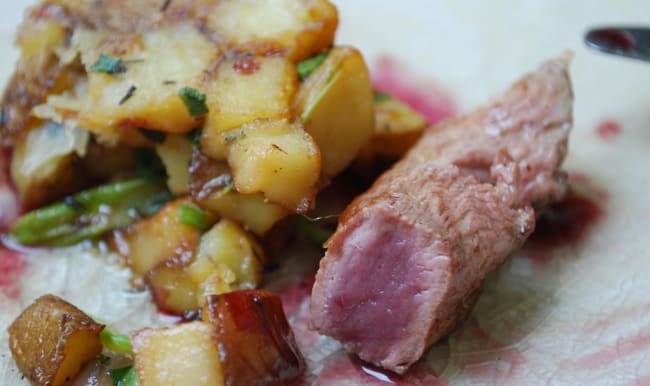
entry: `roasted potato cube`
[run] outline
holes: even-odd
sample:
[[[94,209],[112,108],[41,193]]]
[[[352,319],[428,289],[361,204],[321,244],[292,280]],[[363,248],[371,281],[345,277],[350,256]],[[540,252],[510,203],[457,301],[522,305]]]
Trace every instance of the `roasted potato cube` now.
[[[199,244],[195,259],[187,268],[187,274],[195,283],[199,283],[203,290],[199,295],[199,304],[203,304],[204,295],[223,293],[236,289],[249,289],[257,287],[261,281],[262,267],[265,260],[263,250],[256,240],[236,223],[227,219],[222,219],[210,230],[203,235]]]
[[[221,365],[219,352],[213,338],[213,332],[211,326],[201,321],[192,322],[159,329],[145,328],[134,333],[131,337],[134,353],[135,366],[141,386],[184,386],[195,385],[218,386],[225,385]]]
[[[325,176],[331,178],[340,172],[354,160],[358,153],[370,140],[374,125],[373,91],[367,67],[360,53],[352,47],[336,47],[331,51],[326,59],[301,85],[294,104],[295,113],[302,118],[305,129],[314,139],[320,148],[322,159],[322,171]]]
[[[298,86],[297,74],[294,64],[282,57],[255,57],[245,56],[231,60],[226,60],[220,63],[207,100],[209,111],[206,124],[202,134],[201,145],[201,151],[215,159],[224,159],[225,143],[220,134],[227,130],[239,127],[243,124],[253,121],[259,118],[289,118],[291,103]]]
[[[199,288],[195,282],[191,280],[185,271],[185,266],[180,262],[165,262],[149,271],[145,276],[144,281],[151,291],[153,299],[159,310],[169,314],[183,316],[186,312],[199,309],[202,304],[197,301]]]
[[[84,152],[88,139],[88,133],[81,130],[73,130],[69,132],[61,125],[51,122],[46,123],[40,122],[35,126],[30,128],[28,132],[16,139],[13,156],[10,164],[11,175],[24,208],[35,208],[43,205],[83,187],[83,180],[75,169],[77,147]]]
[[[17,41],[23,59],[29,59],[60,48],[64,45],[66,36],[66,28],[62,23],[44,18],[40,20],[34,18],[28,23],[23,23]]]
[[[22,312],[9,328],[9,347],[16,362],[22,373],[35,385],[59,386],[65,384],[76,376],[84,364],[95,358],[101,353],[102,347],[100,339],[100,332],[105,328],[73,305],[53,295],[46,295],[39,298]]]
[[[156,151],[165,167],[166,172],[168,177],[167,182],[168,187],[171,192],[176,195],[181,195],[189,193],[189,167],[192,156],[193,146],[191,140],[181,135],[168,135],[162,143],[156,146]]]
[[[263,194],[243,194],[230,190],[222,194],[210,196],[206,200],[202,202],[202,205],[220,215],[219,216],[233,220],[241,224],[245,229],[249,230],[259,236],[265,235],[273,226],[276,223],[291,213],[288,210],[279,205],[268,202],[265,198]]]
[[[226,163],[214,160],[204,155],[198,151],[194,151],[190,168],[190,193],[194,201],[203,207],[214,212],[223,218],[227,218],[236,221],[246,229],[260,236],[268,232],[275,223],[288,215],[289,211],[278,205],[268,202],[262,194],[240,194],[234,188],[231,173]]]
[[[66,44],[67,27],[54,18],[44,17],[41,13],[32,11],[25,14],[25,19],[17,31],[16,42],[21,51],[21,55],[15,67],[15,72],[7,82],[2,99],[2,119],[0,123],[0,145],[12,145],[16,135],[21,135],[27,130],[32,117],[32,108],[44,102],[48,93],[60,91],[60,81],[67,69],[67,63],[63,63],[57,53]]]
[[[141,276],[145,274],[151,269],[169,260],[188,261],[192,258],[203,230],[193,225],[183,223],[179,212],[182,206],[195,206],[189,198],[181,198],[166,204],[163,208],[152,217],[143,219],[126,228],[114,232],[112,243],[116,250],[123,256],[128,267],[132,269],[136,276]]]
[[[404,103],[395,99],[389,97],[375,103],[375,127],[369,147],[374,155],[396,159],[402,156],[420,137],[423,131],[428,125],[427,119]]]
[[[306,367],[304,359],[300,352],[283,310],[280,298],[270,292],[261,290],[241,290],[207,297],[202,314],[202,319],[212,325],[214,342],[219,348],[221,353],[223,374],[226,383],[231,386],[264,385],[284,385],[301,376]]]
[[[148,272],[145,277],[145,282],[152,292],[155,302],[162,311],[177,315],[182,315],[186,312],[199,309],[203,303],[206,295],[223,293],[242,288],[255,288],[261,280],[262,266],[264,262],[264,255],[261,247],[254,238],[233,221],[223,219],[202,236],[194,258],[191,262],[174,259],[167,260]]]
[[[182,133],[190,131],[202,123],[193,117],[178,92],[185,87],[202,90],[204,72],[210,62],[219,56],[218,48],[193,26],[180,24],[174,27],[167,27],[147,32],[141,35],[120,35],[77,28],[72,39],[81,52],[83,62],[88,72],[87,92],[79,118],[79,125],[98,134],[106,141],[116,141],[124,128],[143,128],[171,133]],[[122,59],[125,70],[118,74],[93,72],[92,68],[102,54]]]
[[[332,45],[336,29],[338,25],[338,16],[336,8],[327,0],[285,0],[267,1],[245,0],[223,0],[213,9],[208,18],[208,26],[234,44],[236,50],[243,53],[248,52],[253,52],[259,55],[266,55],[278,52],[285,52],[292,60],[297,61],[304,59]]]
[[[228,163],[231,167],[234,184],[238,192],[246,194],[263,193],[267,199],[297,213],[307,213],[313,205],[321,170],[321,158],[319,149],[311,136],[298,124],[291,124],[285,120],[257,120],[240,128],[221,133],[227,143],[226,150]]]

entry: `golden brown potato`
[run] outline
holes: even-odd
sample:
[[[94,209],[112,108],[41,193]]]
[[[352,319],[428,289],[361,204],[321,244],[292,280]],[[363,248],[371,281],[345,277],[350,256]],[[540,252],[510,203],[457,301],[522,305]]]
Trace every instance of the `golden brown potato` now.
[[[402,156],[420,137],[423,131],[428,125],[426,118],[415,111],[404,103],[389,97],[375,103],[375,116],[376,122],[374,131],[369,146],[373,154],[378,156],[396,159]]]
[[[211,88],[208,92],[207,101],[209,111],[205,127],[202,133],[201,144],[201,151],[215,159],[225,159],[225,143],[221,133],[260,118],[290,118],[290,106],[296,90],[298,81],[295,65],[284,57],[262,57],[244,56],[239,58],[222,61],[217,68],[215,77],[211,82]]]
[[[165,328],[156,329],[146,328],[133,333],[131,338],[134,354],[135,366],[141,386],[185,386],[194,385],[217,386],[225,385],[219,353],[217,346],[212,339],[213,335],[211,326],[201,320]]]
[[[295,341],[293,333],[284,313],[281,300],[278,296],[263,290],[241,290],[207,297],[202,314],[203,320],[211,324],[213,332],[213,340],[220,350],[224,379],[227,384],[233,386],[263,385],[265,386],[289,384],[303,373],[306,367],[304,359]]]
[[[244,53],[251,52],[261,55],[267,55],[279,52],[285,53],[294,61],[299,61],[319,52],[332,45],[338,22],[337,9],[328,0],[280,0],[272,1],[238,0],[221,0],[209,15],[207,23],[209,27],[234,44],[237,51]]]
[[[203,207],[214,212],[223,218],[234,220],[244,227],[259,236],[266,234],[276,222],[287,216],[290,212],[279,205],[268,202],[262,194],[241,194],[234,189],[231,173],[226,163],[214,160],[195,150],[190,168],[190,193],[194,201]]]
[[[189,168],[192,157],[193,146],[191,140],[182,135],[167,135],[164,142],[156,146],[156,151],[165,167],[167,175],[167,185],[171,193],[178,195],[183,195],[189,193]]]
[[[206,295],[223,293],[238,289],[251,289],[258,286],[262,277],[262,268],[265,261],[263,250],[256,240],[236,223],[227,219],[222,219],[210,230],[202,236],[194,261],[186,268],[187,276],[200,286],[201,291],[198,295],[199,304],[203,304],[203,300]]]
[[[64,46],[66,34],[69,30],[66,24],[66,15],[62,13],[50,12],[44,12],[39,5],[26,12],[25,19],[19,28],[16,41],[21,51],[21,56],[16,66],[16,71],[6,86],[2,101],[2,122],[0,122],[0,143],[13,144],[14,136],[22,131],[31,119],[31,111],[34,106],[44,102],[47,95],[51,91],[56,92],[66,65],[60,59],[55,52]]]
[[[128,267],[139,277],[145,274],[151,269],[169,260],[173,259],[184,262],[191,261],[203,230],[198,227],[182,222],[180,211],[183,206],[196,207],[189,198],[180,198],[167,204],[153,216],[149,218],[142,219],[123,230],[118,230],[114,232],[112,243],[116,250],[123,256]],[[213,221],[209,216],[206,220],[209,224]]]
[[[88,141],[87,133],[82,133],[79,129],[69,132],[62,126],[52,122],[46,123],[34,120],[38,125],[33,127],[29,127],[27,132],[23,133],[15,140],[14,151],[10,167],[11,175],[22,203],[27,208],[36,208],[75,191],[83,187],[82,177],[77,171],[77,161],[76,148],[79,147],[84,150]]]
[[[350,164],[361,150],[369,141],[373,131],[374,121],[373,91],[368,71],[362,56],[356,49],[349,47],[335,47],[325,60],[301,85],[294,104],[294,113],[302,118],[305,129],[314,139],[320,148],[322,159],[322,172],[328,178],[332,178]]]
[[[99,355],[102,349],[100,334],[105,327],[97,323],[91,318],[73,305],[53,295],[46,295],[39,298],[22,312],[9,328],[9,346],[13,356],[20,370],[33,384],[41,386],[60,386],[72,379],[78,374],[82,366]]]
[[[148,271],[144,278],[144,282],[151,291],[153,299],[159,310],[169,314],[183,316],[186,312],[200,309],[202,303],[198,302],[199,287],[185,272],[185,265],[181,262],[170,262],[168,261]]]
[[[313,139],[299,124],[292,124],[285,120],[258,120],[221,134],[225,138],[227,159],[232,171],[233,181],[238,192],[246,194],[263,193],[267,199],[297,213],[307,213],[313,206],[321,169],[321,160],[320,151]]]
[[[235,221],[239,223],[246,229],[259,236],[265,235],[276,223],[290,214],[288,210],[279,205],[268,202],[263,194],[242,194],[232,190],[222,194],[209,197],[204,203],[205,207],[213,211],[221,216]]]
[[[79,126],[99,134],[106,141],[118,141],[123,128],[143,128],[172,133],[185,133],[201,125],[200,116],[193,116],[179,95],[181,88],[188,87],[201,91],[203,83],[204,70],[220,55],[218,47],[192,26],[182,24],[140,34],[118,35],[104,31],[95,31],[78,28],[72,38],[72,43],[81,53],[82,61],[88,72],[87,94],[83,99],[83,105],[79,115]],[[122,59],[123,69],[117,74],[94,72],[92,68],[102,54]]]

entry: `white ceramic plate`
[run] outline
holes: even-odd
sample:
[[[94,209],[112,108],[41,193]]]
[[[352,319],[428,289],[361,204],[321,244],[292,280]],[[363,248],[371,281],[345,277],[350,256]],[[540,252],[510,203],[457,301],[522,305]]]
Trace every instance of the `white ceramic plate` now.
[[[544,384],[637,385],[650,384],[650,251],[650,172],[650,64],[605,56],[584,49],[582,38],[587,27],[605,24],[650,25],[650,14],[646,0],[607,2],[544,0],[514,1],[416,1],[338,0],[341,19],[338,42],[359,46],[367,57],[378,87],[408,99],[433,119],[468,110],[484,102],[545,59],[572,49],[575,55],[571,70],[575,89],[575,123],[566,165],[574,192],[567,201],[553,208],[558,222],[539,226],[540,233],[487,281],[484,292],[470,319],[446,340],[434,346],[406,379],[393,378],[361,366],[341,353],[337,343],[305,330],[307,316],[303,296],[291,308],[296,333],[311,366],[308,381],[323,385],[440,384],[470,384],[505,385]],[[27,256],[23,267],[15,267],[9,253],[0,253],[0,384],[23,385],[8,354],[5,329],[20,309],[45,291],[61,294],[90,313],[102,315],[125,331],[147,323],[161,323],[145,295],[128,292],[127,274],[92,254],[67,251]],[[29,0],[14,0],[0,3],[0,78],[5,81],[18,54],[10,48],[14,30]],[[0,219],[12,212],[12,201],[0,187]],[[304,296],[309,290],[297,287]]]

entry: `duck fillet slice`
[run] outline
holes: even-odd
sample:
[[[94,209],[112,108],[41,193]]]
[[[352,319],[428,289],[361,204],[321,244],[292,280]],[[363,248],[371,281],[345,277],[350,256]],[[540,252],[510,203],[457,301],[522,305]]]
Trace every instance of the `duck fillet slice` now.
[[[519,80],[512,88],[486,106],[464,116],[444,122],[428,130],[404,158],[378,179],[368,192],[356,198],[343,214],[336,232],[326,243],[327,251],[320,264],[311,298],[312,326],[321,333],[339,339],[346,349],[366,361],[401,374],[421,357],[426,348],[455,328],[472,307],[485,275],[497,267],[533,232],[537,212],[549,203],[561,199],[566,192],[566,174],[559,169],[567,150],[567,140],[572,121],[572,91],[567,70],[569,58],[563,57],[545,63],[536,71]]]

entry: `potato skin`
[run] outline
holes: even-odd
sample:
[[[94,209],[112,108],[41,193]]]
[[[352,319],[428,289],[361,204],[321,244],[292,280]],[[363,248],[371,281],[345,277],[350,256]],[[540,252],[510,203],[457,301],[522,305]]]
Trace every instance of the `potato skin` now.
[[[8,329],[9,335],[9,346],[13,356],[21,372],[35,385],[52,386],[62,385],[77,375],[83,365],[100,354],[102,347],[99,335],[104,327],[76,307],[62,299],[53,295],[44,295],[35,301],[21,313]]]

